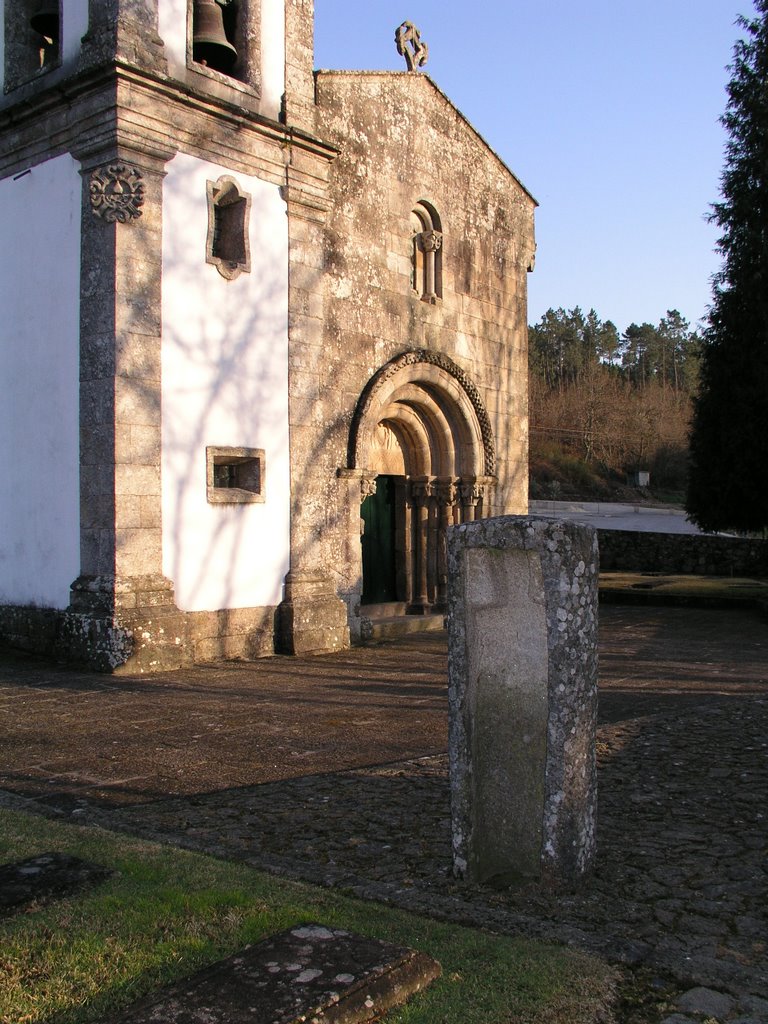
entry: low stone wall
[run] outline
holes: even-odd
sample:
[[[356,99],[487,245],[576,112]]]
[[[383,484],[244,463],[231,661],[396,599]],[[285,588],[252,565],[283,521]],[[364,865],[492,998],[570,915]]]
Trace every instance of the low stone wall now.
[[[768,577],[768,541],[708,535],[675,534],[611,530],[598,530],[601,571],[653,572],[700,575]]]
[[[147,644],[144,625],[132,630],[126,623],[130,621],[124,612],[119,620],[75,612],[30,606],[0,606],[0,645],[86,666],[97,671],[133,674],[161,670],[172,670],[187,665],[226,660],[249,660],[274,654],[276,607],[253,608],[187,613],[175,609],[172,618],[158,616],[156,622],[145,624],[164,634],[166,624],[174,627],[163,644]],[[146,646],[146,656],[141,655]]]

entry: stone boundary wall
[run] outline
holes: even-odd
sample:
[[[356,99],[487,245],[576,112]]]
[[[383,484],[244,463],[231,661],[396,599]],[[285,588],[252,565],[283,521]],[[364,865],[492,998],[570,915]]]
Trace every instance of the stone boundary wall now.
[[[652,572],[702,575],[768,577],[768,542],[762,540],[710,535],[696,535],[614,530],[598,530],[601,570],[605,572],[616,571]]]

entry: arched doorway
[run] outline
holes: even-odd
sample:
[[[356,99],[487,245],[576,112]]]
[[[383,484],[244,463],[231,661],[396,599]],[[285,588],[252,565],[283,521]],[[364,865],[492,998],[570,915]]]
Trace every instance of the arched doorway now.
[[[393,604],[410,613],[424,614],[445,609],[447,588],[446,531],[450,525],[473,520],[484,515],[494,478],[495,451],[489,420],[476,387],[460,367],[443,354],[420,349],[395,358],[372,377],[358,402],[349,439],[348,468],[359,471],[363,481],[361,567],[363,605]]]

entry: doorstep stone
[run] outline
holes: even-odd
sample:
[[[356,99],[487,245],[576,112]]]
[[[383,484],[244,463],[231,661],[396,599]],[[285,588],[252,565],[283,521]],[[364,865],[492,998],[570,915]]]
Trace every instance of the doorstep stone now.
[[[112,871],[104,866],[83,860],[77,857],[57,852],[48,852],[38,856],[0,866],[0,916],[5,916],[37,902],[53,898],[67,896],[87,885],[98,883],[111,875]]]
[[[371,1021],[405,1001],[440,975],[441,965],[423,953],[317,924],[304,924],[272,936],[156,993],[114,1020],[114,1024],[296,1024],[356,1024]]]

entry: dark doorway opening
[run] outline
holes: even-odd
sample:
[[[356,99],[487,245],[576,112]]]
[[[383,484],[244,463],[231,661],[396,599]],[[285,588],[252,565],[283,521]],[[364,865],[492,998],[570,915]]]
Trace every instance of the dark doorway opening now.
[[[364,526],[362,537],[362,556],[363,584],[362,601],[363,605],[397,602],[395,526],[396,477],[391,475],[379,475],[376,479],[376,493],[362,500],[361,515]]]

